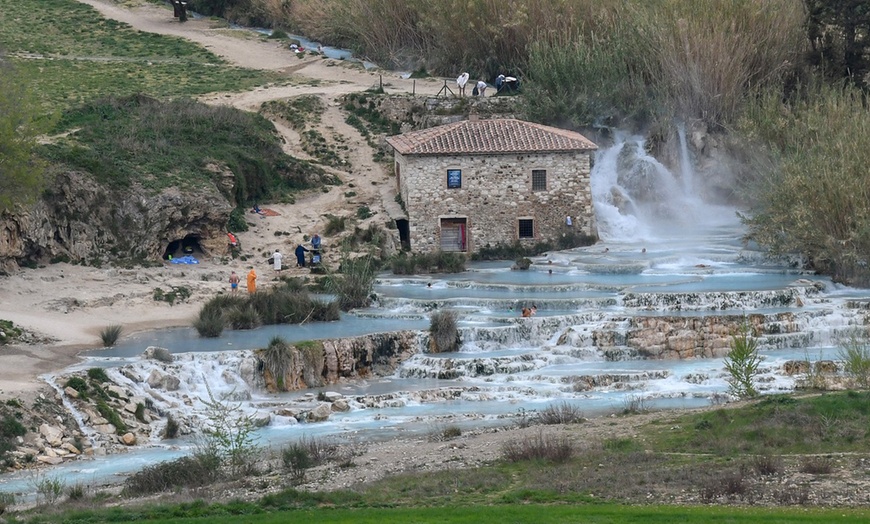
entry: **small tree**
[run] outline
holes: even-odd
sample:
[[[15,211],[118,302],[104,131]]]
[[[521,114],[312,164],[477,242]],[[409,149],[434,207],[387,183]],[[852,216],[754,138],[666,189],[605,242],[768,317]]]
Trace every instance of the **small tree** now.
[[[761,358],[758,354],[758,340],[751,335],[748,323],[744,320],[737,334],[733,335],[730,345],[730,350],[725,359],[725,367],[730,376],[729,381],[730,386],[729,391],[734,395],[740,398],[750,398],[759,394],[753,383],[759,372]]]
[[[870,344],[868,340],[866,332],[859,330],[855,330],[850,332],[845,340],[841,340],[839,345],[838,356],[843,362],[844,370],[854,381],[857,386],[863,389],[870,387]]]
[[[254,442],[253,433],[255,426],[252,417],[244,414],[239,403],[235,403],[226,398],[222,399],[216,399],[206,381],[206,386],[209,399],[202,402],[206,405],[204,413],[206,420],[203,430],[204,440],[203,454],[213,454],[221,458],[223,463],[229,465],[233,475],[237,476],[248,473],[252,463],[252,459],[258,449]]]

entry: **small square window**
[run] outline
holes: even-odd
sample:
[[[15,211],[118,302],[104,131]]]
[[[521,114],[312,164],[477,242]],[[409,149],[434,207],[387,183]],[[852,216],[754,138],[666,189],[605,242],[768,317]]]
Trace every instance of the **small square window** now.
[[[532,191],[545,191],[547,188],[547,174],[546,170],[532,170]]]
[[[519,219],[518,224],[518,234],[519,238],[534,238],[534,219]]]
[[[455,188],[462,188],[462,175],[460,169],[447,169],[447,187],[452,189]]]

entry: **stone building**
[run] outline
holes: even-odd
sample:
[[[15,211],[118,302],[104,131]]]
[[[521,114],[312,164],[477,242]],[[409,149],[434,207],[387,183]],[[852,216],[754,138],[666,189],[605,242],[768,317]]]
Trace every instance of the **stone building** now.
[[[472,119],[389,137],[387,141],[394,149],[397,186],[407,213],[407,220],[397,220],[403,244],[417,252],[446,251],[472,252],[489,245],[553,241],[570,230],[577,234],[597,235],[590,185],[592,158],[597,146],[579,133],[514,119],[476,120]]]

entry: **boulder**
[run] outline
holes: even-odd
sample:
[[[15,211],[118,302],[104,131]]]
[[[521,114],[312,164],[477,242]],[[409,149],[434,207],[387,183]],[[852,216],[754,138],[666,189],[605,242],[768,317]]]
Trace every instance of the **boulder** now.
[[[71,443],[67,442],[62,445],[62,448],[72,454],[77,455],[81,454],[81,451],[74,445]]]
[[[339,412],[345,412],[350,410],[350,407],[347,401],[343,399],[338,399],[332,403],[331,407],[332,411]]]
[[[62,442],[63,434],[62,430],[56,427],[43,423],[39,428],[39,432],[40,434],[50,446],[55,447],[60,446]]]
[[[307,417],[309,422],[319,422],[328,420],[329,417],[332,412],[331,405],[332,404],[322,403],[315,408],[309,412]]]
[[[98,424],[93,426],[94,430],[104,435],[111,435],[116,433],[116,427],[111,424]]]
[[[136,437],[133,433],[129,432],[124,434],[124,435],[120,437],[120,441],[125,445],[127,446],[131,446],[136,444]]]
[[[116,395],[118,399],[126,400],[128,399],[128,395],[127,391],[123,388],[114,384],[111,384],[106,388],[109,393]]]
[[[68,386],[64,389],[64,393],[71,398],[76,399],[80,398],[79,397],[79,392],[75,389],[69,386]]]
[[[58,465],[62,463],[63,459],[59,457],[51,457],[43,455],[40,455],[35,458],[38,462],[51,465]]]

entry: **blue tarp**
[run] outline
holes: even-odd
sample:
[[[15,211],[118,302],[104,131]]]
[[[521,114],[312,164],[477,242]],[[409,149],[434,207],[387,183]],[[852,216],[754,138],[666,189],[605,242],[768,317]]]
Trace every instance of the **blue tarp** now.
[[[173,258],[171,261],[172,264],[199,264],[198,260],[192,256],[187,255],[177,258]]]

